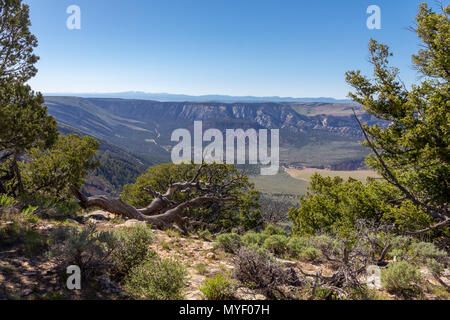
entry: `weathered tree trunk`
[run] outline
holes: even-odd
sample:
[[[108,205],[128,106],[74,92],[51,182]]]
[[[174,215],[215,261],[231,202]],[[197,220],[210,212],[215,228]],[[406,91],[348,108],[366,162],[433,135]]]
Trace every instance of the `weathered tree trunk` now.
[[[176,189],[172,185],[166,195],[160,195],[152,201],[148,207],[142,209],[138,209],[124,202],[118,198],[102,195],[98,196],[86,197],[76,188],[72,186],[72,191],[79,202],[81,208],[98,207],[113,214],[117,214],[132,219],[149,222],[154,228],[163,229],[171,228],[174,223],[176,225],[185,232],[184,224],[185,210],[190,207],[195,207],[208,202],[224,202],[234,200],[231,198],[221,198],[216,196],[210,195],[201,196],[178,204],[174,204],[170,200]]]
[[[198,180],[201,172],[204,168],[206,164],[201,164],[193,178],[189,181],[173,183],[164,194],[154,191],[149,188],[142,188],[154,197],[152,201],[147,207],[139,209],[116,198],[108,196],[99,196],[85,197],[74,185],[71,189],[80,204],[83,208],[98,207],[106,211],[129,218],[149,222],[153,227],[161,229],[173,228],[175,224],[184,232],[186,232],[184,225],[186,218],[186,208],[199,206],[206,203],[215,202],[226,202],[236,200],[235,198],[227,197],[224,191],[229,185],[238,180],[234,179],[229,182],[222,185],[217,184],[211,185],[211,183]],[[179,203],[173,202],[173,197],[176,192],[185,193],[190,193],[194,189],[199,191],[199,195],[192,199]]]
[[[17,180],[17,187],[20,195],[24,193],[24,188],[22,180],[22,176],[18,165],[18,159],[19,155],[16,153],[14,156],[12,167],[12,171],[13,170]]]
[[[2,176],[0,176],[0,194],[7,194],[8,192],[4,184],[6,182],[13,180],[16,175],[18,170],[16,160],[11,166],[10,164],[9,170],[3,170],[5,169],[0,170],[1,172],[6,173]],[[0,160],[4,160],[12,154],[8,154],[3,156],[2,156]],[[15,188],[13,188],[13,189],[10,193],[10,195],[15,195]]]

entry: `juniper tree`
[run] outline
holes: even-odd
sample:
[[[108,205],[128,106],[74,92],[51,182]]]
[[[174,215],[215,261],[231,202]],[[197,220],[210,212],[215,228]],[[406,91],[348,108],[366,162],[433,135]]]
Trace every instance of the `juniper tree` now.
[[[83,137],[73,134],[65,136],[60,135],[54,145],[48,149],[32,148],[27,154],[27,160],[20,164],[24,178],[24,185],[27,192],[36,193],[57,200],[67,200],[72,194],[69,187],[73,186],[79,188],[83,186],[89,170],[94,169],[99,165],[99,161],[93,161],[92,158],[96,154],[99,143],[93,138],[87,136]]]
[[[36,37],[30,31],[29,7],[18,0],[0,0],[0,193],[7,193],[15,194],[23,192],[23,185],[18,163],[19,159],[27,149],[34,147],[47,147],[53,144],[57,137],[56,121],[51,116],[47,115],[46,107],[42,105],[44,100],[40,93],[36,93],[25,83],[37,73],[35,64],[39,58],[32,52],[37,45]]]
[[[401,190],[404,199],[432,216],[435,223],[424,229],[413,231],[417,233],[423,233],[437,228],[446,227],[450,224],[450,214],[448,208],[449,199],[450,155],[449,139],[450,117],[450,25],[449,20],[450,6],[442,7],[440,13],[436,13],[425,4],[420,4],[414,29],[421,42],[421,49],[412,58],[412,62],[421,77],[421,82],[408,89],[399,78],[399,70],[389,65],[389,59],[392,55],[387,45],[371,40],[369,46],[370,59],[374,74],[372,79],[362,75],[360,71],[351,71],[346,73],[346,81],[356,90],[349,96],[355,101],[361,104],[365,111],[390,123],[387,127],[361,125],[366,139],[366,145],[372,149],[374,154],[367,159],[368,166],[377,170],[389,183]]]
[[[37,70],[34,64],[40,59],[33,53],[34,48],[37,47],[37,39],[30,31],[29,6],[22,4],[22,0],[0,0],[0,82],[9,82],[13,80],[23,83],[36,75]]]

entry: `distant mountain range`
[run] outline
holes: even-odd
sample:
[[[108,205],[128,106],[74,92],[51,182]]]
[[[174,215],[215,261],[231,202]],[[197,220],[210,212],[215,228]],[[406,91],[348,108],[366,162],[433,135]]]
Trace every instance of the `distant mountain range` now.
[[[357,105],[316,103],[227,103],[205,102],[163,102],[144,100],[101,98],[62,97],[45,97],[48,112],[62,125],[73,128],[117,146],[128,149],[137,154],[144,155],[158,161],[169,160],[171,147],[175,144],[170,139],[173,131],[178,128],[193,129],[194,120],[202,120],[204,129],[217,128],[221,130],[237,128],[253,128],[280,129],[281,160],[287,163],[295,162],[304,165],[330,165],[345,160],[355,160],[363,157],[361,150],[367,151],[358,144],[362,134],[352,114],[352,108],[356,108],[363,120],[371,124],[379,122],[375,118],[363,113]],[[331,153],[325,156],[316,150],[325,150],[330,147],[345,149],[344,157],[336,157],[336,153]],[[313,144],[320,144],[313,153],[292,153],[304,147],[315,148]]]
[[[158,93],[150,93],[135,91],[128,91],[130,92],[107,93],[46,93],[47,96],[73,96],[87,98],[112,98],[133,99],[152,100],[164,102],[183,102],[187,101],[192,102],[221,102],[225,103],[248,102],[309,102],[332,103],[354,103],[350,100],[338,99],[328,97],[310,98],[298,98],[273,96],[267,97],[245,96],[213,95],[203,95],[199,96],[180,94]]]

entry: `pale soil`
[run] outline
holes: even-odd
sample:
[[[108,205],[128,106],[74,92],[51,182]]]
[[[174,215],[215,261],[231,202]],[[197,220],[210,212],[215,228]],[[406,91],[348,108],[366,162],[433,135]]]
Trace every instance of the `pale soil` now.
[[[48,261],[43,262],[35,259],[31,259],[24,256],[20,256],[16,249],[0,252],[0,299],[32,299],[35,294],[42,295],[51,292],[56,292],[61,288],[54,270],[55,265]]]
[[[371,170],[365,170],[343,171],[337,171],[325,169],[307,168],[302,169],[288,168],[283,169],[293,178],[309,182],[310,178],[314,173],[318,173],[323,176],[330,177],[334,177],[339,176],[346,180],[350,177],[360,181],[365,182],[368,177],[375,178],[379,178],[379,175],[375,172]]]
[[[214,276],[220,273],[232,272],[233,268],[233,259],[232,255],[222,252],[213,250],[213,242],[205,241],[194,236],[187,238],[179,236],[174,236],[170,237],[165,231],[155,230],[156,241],[152,244],[152,248],[163,258],[171,258],[177,260],[185,266],[188,272],[188,285],[185,291],[185,298],[188,300],[201,300],[203,297],[200,288],[206,278]],[[238,292],[238,298],[251,300],[254,299],[265,299],[265,297],[249,290],[240,289]],[[195,267],[199,264],[205,265],[205,273],[200,271]]]

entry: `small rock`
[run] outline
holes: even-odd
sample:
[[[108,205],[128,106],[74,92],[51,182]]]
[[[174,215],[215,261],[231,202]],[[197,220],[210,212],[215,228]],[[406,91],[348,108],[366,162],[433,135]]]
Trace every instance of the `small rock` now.
[[[102,221],[109,221],[110,219],[110,217],[108,213],[103,211],[95,211],[85,216],[85,219],[88,220],[90,219]]]
[[[267,297],[257,292],[245,287],[240,287],[242,288],[238,288],[235,295],[235,298],[242,300],[267,300]]]
[[[366,281],[367,286],[372,289],[378,289],[378,290],[382,289],[381,278],[381,270],[379,266],[373,265],[371,265],[367,267],[367,273],[368,275]]]
[[[216,255],[212,252],[209,252],[206,256],[207,259],[214,259],[212,260],[216,259]]]
[[[53,226],[55,225],[49,224],[48,225],[44,225],[39,227],[38,229],[41,230],[49,230],[55,227]]]
[[[34,290],[29,289],[25,289],[23,292],[23,296],[27,296],[31,294],[33,291]]]

